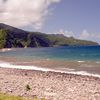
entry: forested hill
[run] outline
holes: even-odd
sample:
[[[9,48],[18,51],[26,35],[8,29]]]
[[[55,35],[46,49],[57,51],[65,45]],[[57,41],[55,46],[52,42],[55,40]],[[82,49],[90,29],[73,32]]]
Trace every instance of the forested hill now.
[[[19,29],[8,25],[6,25],[2,23],[0,23],[0,48],[9,48],[24,47],[46,47],[61,46],[78,46],[82,45],[80,46],[87,45],[98,45],[98,43],[90,41],[75,39],[76,38],[70,37],[70,38],[65,36],[61,34],[47,34],[39,32],[30,32]]]

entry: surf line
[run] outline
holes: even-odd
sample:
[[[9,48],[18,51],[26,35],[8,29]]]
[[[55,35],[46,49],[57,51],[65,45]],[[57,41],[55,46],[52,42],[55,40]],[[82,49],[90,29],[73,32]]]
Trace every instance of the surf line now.
[[[19,65],[15,65],[8,62],[0,61],[0,67],[3,68],[8,68],[17,69],[30,70],[42,71],[47,72],[56,72],[69,74],[80,75],[87,76],[96,77],[100,78],[100,75],[98,74],[92,74],[85,71],[68,71],[56,70],[48,68],[44,68],[37,66],[31,66]]]

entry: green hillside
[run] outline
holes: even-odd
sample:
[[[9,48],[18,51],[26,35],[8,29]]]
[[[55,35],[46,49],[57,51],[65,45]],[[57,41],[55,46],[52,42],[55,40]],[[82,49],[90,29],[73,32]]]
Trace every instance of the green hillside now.
[[[14,27],[3,24],[0,24],[0,48],[16,48],[31,47],[46,47],[61,46],[78,46],[93,45],[98,45],[98,43],[90,41],[76,39],[72,37],[69,38],[63,35],[59,34],[47,34],[39,32],[29,32],[16,28],[14,28]]]

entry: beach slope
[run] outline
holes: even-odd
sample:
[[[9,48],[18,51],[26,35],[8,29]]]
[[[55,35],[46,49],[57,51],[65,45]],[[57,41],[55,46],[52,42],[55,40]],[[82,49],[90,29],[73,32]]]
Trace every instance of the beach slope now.
[[[45,72],[41,71],[27,70],[14,69],[4,68],[0,68],[0,92],[3,93],[19,96],[28,97],[33,97],[46,98],[46,100],[100,100],[100,78],[93,77],[89,76],[76,75],[72,74],[67,74],[56,72]],[[30,89],[27,89],[27,85],[29,87]]]

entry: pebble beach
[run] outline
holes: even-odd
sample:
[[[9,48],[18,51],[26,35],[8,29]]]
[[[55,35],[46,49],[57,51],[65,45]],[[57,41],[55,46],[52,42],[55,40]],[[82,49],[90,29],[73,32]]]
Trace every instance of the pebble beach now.
[[[35,97],[44,98],[47,100],[100,100],[100,78],[90,76],[86,76],[80,75],[71,74],[56,72],[51,72],[49,71],[47,72],[31,70],[18,69],[8,68],[0,68],[0,92],[6,94],[15,95],[25,97]],[[28,84],[30,88],[30,90],[27,90],[26,87]]]

